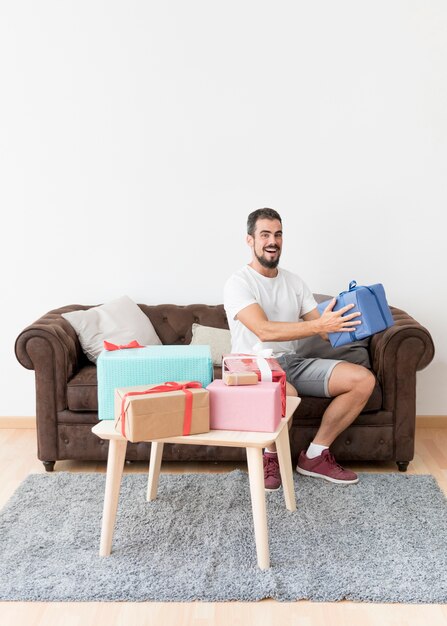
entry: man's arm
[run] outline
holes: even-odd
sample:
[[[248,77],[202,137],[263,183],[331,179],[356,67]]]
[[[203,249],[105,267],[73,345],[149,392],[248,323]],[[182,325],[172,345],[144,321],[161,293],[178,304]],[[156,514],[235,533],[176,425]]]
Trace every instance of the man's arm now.
[[[318,319],[322,316],[317,308],[315,308],[308,313],[303,316],[303,319],[305,322],[314,320]],[[328,333],[327,332],[318,333],[324,341],[329,341]]]
[[[355,304],[350,304],[337,311],[331,311],[336,301],[334,297],[320,316],[317,308],[304,315],[302,322],[278,322],[270,321],[259,304],[252,304],[243,309],[237,314],[236,318],[258,337],[261,342],[291,341],[315,335],[321,335],[324,339],[330,332],[352,332],[362,322],[354,319],[362,314],[358,312],[345,315]]]

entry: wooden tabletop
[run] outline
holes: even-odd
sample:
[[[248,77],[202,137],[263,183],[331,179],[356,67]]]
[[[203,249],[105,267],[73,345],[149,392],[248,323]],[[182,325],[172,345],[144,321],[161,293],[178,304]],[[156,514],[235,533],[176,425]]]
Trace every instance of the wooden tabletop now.
[[[184,436],[179,436],[153,440],[168,443],[198,445],[209,445],[239,447],[265,447],[276,439],[281,431],[287,424],[302,399],[292,396],[288,396],[286,406],[286,415],[281,421],[276,431],[270,432],[237,431],[225,430],[211,430],[207,433]],[[92,428],[92,432],[102,439],[112,439],[119,440],[125,438],[119,433],[115,429],[113,420],[103,420]]]

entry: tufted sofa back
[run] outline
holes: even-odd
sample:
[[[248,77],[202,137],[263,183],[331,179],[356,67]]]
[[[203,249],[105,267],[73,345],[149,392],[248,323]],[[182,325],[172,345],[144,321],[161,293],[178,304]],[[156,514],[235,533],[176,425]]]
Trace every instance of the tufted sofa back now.
[[[229,329],[226,314],[222,304],[212,306],[202,304],[188,305],[184,306],[171,304],[158,305],[154,306],[139,304],[140,308],[150,319],[159,337],[163,344],[174,345],[186,345],[191,342],[192,334],[192,324],[196,323],[217,328]]]
[[[172,345],[186,345],[191,342],[192,334],[192,324],[196,323],[206,326],[225,329],[229,328],[227,319],[223,304],[214,305],[194,304],[184,306],[172,304],[151,305],[139,304],[143,312],[148,316],[163,344]],[[319,302],[329,298],[330,296],[319,294],[314,294],[315,298]]]

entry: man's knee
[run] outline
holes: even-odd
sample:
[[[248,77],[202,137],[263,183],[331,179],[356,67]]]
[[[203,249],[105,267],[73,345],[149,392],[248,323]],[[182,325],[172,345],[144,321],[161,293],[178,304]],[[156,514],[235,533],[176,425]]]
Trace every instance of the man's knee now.
[[[369,398],[374,388],[376,380],[375,377],[370,370],[362,366],[358,365],[353,376],[352,384],[352,388],[357,390],[361,392],[365,397]]]
[[[376,380],[372,372],[363,366],[354,364],[343,363],[343,367],[339,366],[335,367],[329,381],[329,390],[332,396],[336,396],[346,392],[355,391],[359,393],[363,396],[369,398],[374,388]]]
[[[286,382],[286,396],[293,396],[297,397],[298,396],[298,392],[297,391],[293,385],[287,381]]]

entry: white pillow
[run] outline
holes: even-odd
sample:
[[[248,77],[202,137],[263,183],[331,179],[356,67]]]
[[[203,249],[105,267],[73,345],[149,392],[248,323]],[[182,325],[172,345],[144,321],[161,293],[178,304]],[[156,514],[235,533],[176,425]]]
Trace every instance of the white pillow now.
[[[104,348],[103,344],[104,340],[120,345],[124,345],[135,339],[142,345],[155,345],[162,344],[150,320],[141,310],[136,303],[127,296],[122,297],[99,306],[84,310],[63,313],[62,317],[68,321],[76,332],[84,352],[91,361],[96,363],[98,356]]]
[[[208,345],[210,346],[213,365],[221,365],[222,359],[222,355],[231,353],[231,337],[230,330],[204,326],[194,323],[192,326],[192,336],[191,345]]]

